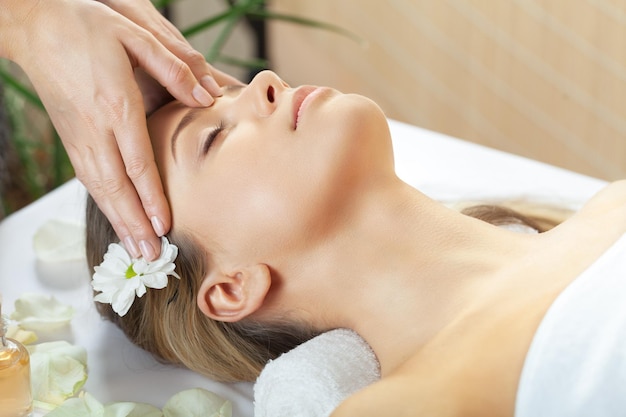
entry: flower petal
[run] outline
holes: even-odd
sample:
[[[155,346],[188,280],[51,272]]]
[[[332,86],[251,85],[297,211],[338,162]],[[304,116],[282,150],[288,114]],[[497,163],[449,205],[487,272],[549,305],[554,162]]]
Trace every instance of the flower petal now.
[[[142,280],[146,287],[157,289],[161,289],[166,287],[168,282],[167,274],[161,272],[158,272],[142,276]]]
[[[163,413],[165,417],[202,417],[206,416],[223,417],[232,417],[232,403],[212,392],[201,388],[194,388],[177,393],[168,400],[163,409]]]
[[[126,284],[122,287],[118,288],[117,292],[113,293],[112,304],[112,308],[118,315],[123,316],[127,313],[131,306],[135,298],[136,292],[139,287],[143,286],[140,280],[135,278],[126,280]]]
[[[87,377],[86,365],[87,361],[87,354],[84,348],[72,345],[65,341],[56,341],[37,344],[28,347],[31,360],[31,372],[33,384],[33,398],[38,401],[60,405],[66,398],[74,396],[84,384]]]
[[[44,331],[51,331],[68,325],[74,314],[74,310],[72,306],[62,304],[53,296],[31,293],[25,293],[20,298],[15,301],[15,311],[11,314],[11,318],[19,323],[20,327],[27,330]]]
[[[180,278],[176,273],[174,261],[178,253],[178,248],[170,243],[166,237],[161,238],[161,255],[157,260],[149,262],[142,258],[134,260],[121,244],[110,244],[101,264],[95,268],[92,283],[93,289],[99,293],[93,298],[99,302],[111,303],[113,310],[121,316],[125,315],[131,307],[135,297],[142,297],[146,292],[148,288],[161,289],[167,286],[169,275]],[[130,266],[137,275],[130,278],[126,277]]]

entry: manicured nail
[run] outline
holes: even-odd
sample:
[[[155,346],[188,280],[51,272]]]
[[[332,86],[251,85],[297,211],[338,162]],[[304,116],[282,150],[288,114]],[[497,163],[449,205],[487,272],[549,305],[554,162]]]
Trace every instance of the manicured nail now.
[[[125,247],[130,253],[133,258],[138,258],[142,255],[136,243],[132,237],[129,236],[124,239],[124,245]]]
[[[153,247],[149,242],[145,240],[140,240],[139,244],[143,258],[149,261],[150,261],[156,258],[156,253]]]
[[[161,221],[157,216],[152,216],[151,220],[152,226],[156,234],[160,237],[164,235],[165,235],[165,229],[164,225]]]
[[[210,106],[214,101],[213,97],[199,84],[197,84],[194,88],[192,92],[192,94],[196,101],[200,104],[204,106]]]
[[[223,93],[222,89],[218,84],[213,77],[209,76],[205,76],[201,78],[201,83],[211,95],[215,97],[219,97],[223,95]]]

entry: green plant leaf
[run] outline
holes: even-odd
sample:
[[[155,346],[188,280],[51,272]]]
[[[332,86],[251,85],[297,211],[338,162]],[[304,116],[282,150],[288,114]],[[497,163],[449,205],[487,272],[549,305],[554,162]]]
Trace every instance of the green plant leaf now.
[[[11,88],[18,92],[22,96],[30,103],[34,105],[41,110],[46,110],[36,93],[18,80],[16,78],[3,68],[0,68],[0,78],[6,86]]]
[[[353,32],[336,25],[298,16],[272,12],[265,10],[256,10],[248,13],[247,16],[252,19],[261,19],[259,20],[268,19],[279,20],[313,28],[325,30],[336,33],[349,38],[363,46],[367,45],[366,40]]]
[[[53,166],[52,187],[56,188],[56,187],[61,185],[70,178],[74,176],[74,171],[66,151],[61,140],[61,139],[56,130],[53,130],[52,159]]]
[[[227,21],[210,48],[205,57],[208,62],[214,62],[219,55],[224,45],[232,33],[237,23],[238,23],[239,17],[233,18]]]
[[[267,60],[263,59],[242,59],[226,55],[219,55],[214,62],[221,62],[226,64],[244,68],[255,69],[260,69],[267,68],[269,64]]]
[[[211,17],[193,25],[181,30],[182,35],[186,38],[188,38],[213,26],[219,23],[233,19],[238,19],[243,13],[243,7],[234,7],[224,12]]]
[[[170,5],[176,1],[177,0],[151,0],[155,8],[160,9],[161,9]]]

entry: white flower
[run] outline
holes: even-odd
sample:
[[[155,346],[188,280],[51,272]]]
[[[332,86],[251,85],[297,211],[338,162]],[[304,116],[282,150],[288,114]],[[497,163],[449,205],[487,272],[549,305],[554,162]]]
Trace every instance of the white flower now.
[[[181,278],[174,272],[175,266],[174,261],[178,253],[178,248],[169,242],[166,237],[161,237],[161,253],[159,258],[150,263],[142,258],[133,258],[121,244],[114,243],[109,245],[108,250],[101,265],[94,268],[95,272],[93,276],[92,284],[93,290],[101,292],[94,297],[95,301],[111,304],[114,311],[122,317],[126,314],[134,301],[135,296],[142,297],[146,292],[146,287],[160,289],[166,287],[169,274],[179,279]]]

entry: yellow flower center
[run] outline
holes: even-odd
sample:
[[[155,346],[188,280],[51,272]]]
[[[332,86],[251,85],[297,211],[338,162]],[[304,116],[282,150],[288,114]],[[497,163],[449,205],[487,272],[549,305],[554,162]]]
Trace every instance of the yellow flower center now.
[[[130,279],[137,275],[133,268],[133,264],[130,264],[125,274],[126,279]]]

